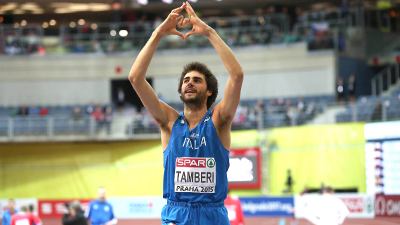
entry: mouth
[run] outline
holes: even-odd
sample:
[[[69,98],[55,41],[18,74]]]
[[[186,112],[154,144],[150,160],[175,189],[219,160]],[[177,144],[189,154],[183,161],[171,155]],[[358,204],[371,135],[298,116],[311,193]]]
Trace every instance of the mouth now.
[[[194,89],[186,89],[184,93],[186,94],[187,93],[194,93],[198,92]]]

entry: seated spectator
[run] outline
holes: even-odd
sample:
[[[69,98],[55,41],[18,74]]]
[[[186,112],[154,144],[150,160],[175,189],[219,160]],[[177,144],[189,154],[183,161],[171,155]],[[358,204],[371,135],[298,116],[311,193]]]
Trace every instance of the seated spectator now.
[[[104,114],[103,110],[101,106],[96,106],[94,110],[91,115],[94,120],[95,120],[96,124],[97,131],[101,128],[104,122],[105,115]]]
[[[104,124],[106,128],[107,134],[111,134],[111,127],[113,116],[113,110],[111,106],[106,106],[104,114]]]
[[[26,106],[21,106],[18,108],[17,115],[20,116],[28,116],[29,114],[29,108]]]
[[[46,107],[40,107],[39,115],[42,117],[47,116],[49,112],[48,108]]]
[[[71,116],[74,121],[79,121],[83,119],[82,110],[79,106],[75,106],[77,107],[74,107],[72,111]]]

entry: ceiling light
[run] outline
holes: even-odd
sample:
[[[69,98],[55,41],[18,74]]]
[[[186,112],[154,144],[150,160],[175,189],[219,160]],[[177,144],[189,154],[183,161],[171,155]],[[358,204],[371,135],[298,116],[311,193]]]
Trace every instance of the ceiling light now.
[[[91,29],[94,30],[95,30],[99,27],[98,26],[96,23],[92,23],[91,25]]]
[[[18,5],[15,3],[8,3],[1,7],[1,11],[4,12],[4,11],[8,11],[16,9]]]
[[[78,21],[78,25],[82,26],[87,22],[83,19],[79,19]]]
[[[69,24],[70,29],[71,28],[75,28],[76,27],[76,23],[73,21],[72,20]]]
[[[119,32],[119,36],[124,37],[126,37],[128,35],[128,31],[126,30],[120,30]]]
[[[116,37],[117,32],[115,30],[111,30],[110,33],[110,35],[114,37],[115,35]]]
[[[106,11],[111,9],[111,7],[109,4],[101,3],[88,3],[90,4],[84,3],[71,3],[61,2],[51,3],[51,7],[55,8],[54,12],[57,13],[69,13],[87,11]]]
[[[168,4],[172,4],[173,0],[163,0],[161,1]]]
[[[42,28],[48,28],[49,27],[49,23],[47,22],[43,22],[42,24]]]
[[[57,8],[53,11],[58,14],[72,13],[74,11],[69,10],[71,9],[63,8]]]
[[[55,21],[57,20],[51,19],[49,22],[50,27],[51,26],[55,26],[57,22]]]
[[[15,23],[14,24],[14,28],[19,28],[19,23],[17,22]]]
[[[40,8],[32,10],[31,9],[31,13],[34,14],[43,14],[44,12],[44,10]]]
[[[93,3],[89,5],[90,7],[89,6],[90,11],[106,11],[111,9],[111,6],[107,4]]]
[[[137,3],[141,5],[147,5],[148,4],[148,0],[137,0]],[[162,1],[165,2],[165,0]],[[171,0],[170,0],[171,2],[173,1]]]
[[[20,6],[21,9],[25,10],[29,10],[29,11],[37,9],[41,9],[40,8],[36,3],[28,2],[30,3],[25,3]]]
[[[27,25],[27,21],[26,20],[22,20],[20,23],[21,26],[26,26]]]

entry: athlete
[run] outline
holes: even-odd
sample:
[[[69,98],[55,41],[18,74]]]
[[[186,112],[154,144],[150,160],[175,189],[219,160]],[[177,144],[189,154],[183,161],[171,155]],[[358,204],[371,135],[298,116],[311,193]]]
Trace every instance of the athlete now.
[[[215,30],[201,20],[188,2],[184,2],[180,7],[173,9],[166,19],[156,28],[134,62],[129,74],[129,80],[146,108],[158,123],[161,131],[161,141],[163,150],[164,164],[163,197],[168,200],[162,211],[162,225],[229,225],[227,211],[224,205],[228,187],[227,172],[229,165],[230,132],[233,118],[240,99],[240,93],[243,80],[243,71],[238,61],[231,50],[220,37]],[[212,107],[218,93],[217,79],[205,65],[197,62],[191,63],[185,66],[181,75],[178,90],[180,97],[184,104],[184,110],[180,113],[165,103],[159,100],[155,92],[145,78],[149,64],[161,39],[169,35],[177,35],[186,40],[192,35],[201,35],[207,38],[216,51],[224,65],[229,75],[224,92],[224,96],[219,103]],[[179,32],[176,27],[192,26],[192,30],[185,34]],[[188,18],[181,15],[186,11]]]

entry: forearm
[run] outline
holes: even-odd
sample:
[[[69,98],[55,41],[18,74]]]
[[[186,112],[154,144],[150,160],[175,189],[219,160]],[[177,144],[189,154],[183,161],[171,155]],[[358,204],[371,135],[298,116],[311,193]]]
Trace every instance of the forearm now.
[[[159,42],[161,38],[161,36],[157,30],[155,30],[152,34],[150,38],[147,42],[143,48],[139,53],[133,64],[129,73],[129,80],[133,83],[137,82],[135,81],[140,81],[145,80],[146,73],[152,58],[157,48]]]
[[[207,35],[210,42],[220,57],[222,61],[230,76],[234,76],[231,78],[240,78],[244,75],[243,74],[242,68],[237,59],[230,48],[221,38],[215,30],[211,28],[209,28],[208,35]]]

